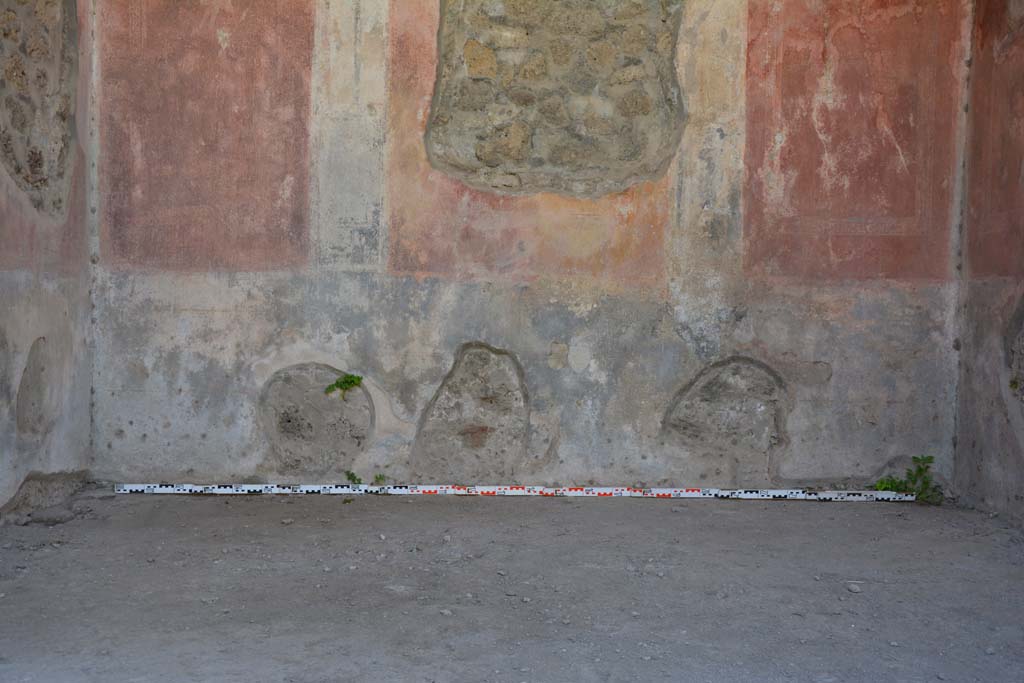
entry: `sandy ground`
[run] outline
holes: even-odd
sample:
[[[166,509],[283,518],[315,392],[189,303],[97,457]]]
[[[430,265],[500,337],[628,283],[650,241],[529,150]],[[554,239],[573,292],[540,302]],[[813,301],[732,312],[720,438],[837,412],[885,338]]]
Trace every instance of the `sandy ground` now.
[[[1021,532],[980,513],[909,505],[557,499],[237,498],[118,497],[86,493],[74,504],[78,517],[64,524],[0,527],[0,681],[279,681],[283,682],[368,681],[1018,681],[1024,680],[1024,539]]]

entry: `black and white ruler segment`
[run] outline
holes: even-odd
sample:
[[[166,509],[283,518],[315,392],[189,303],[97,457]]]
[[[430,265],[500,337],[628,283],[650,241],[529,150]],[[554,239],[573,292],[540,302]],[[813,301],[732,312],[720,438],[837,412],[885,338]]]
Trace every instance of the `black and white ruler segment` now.
[[[116,484],[114,492],[118,494],[216,495],[329,495],[358,496],[365,495],[410,496],[559,497],[595,498],[695,499],[768,500],[788,500],[834,502],[915,502],[915,495],[884,491],[816,491],[800,489],[748,489],[684,488],[587,487],[493,486],[425,485],[394,485],[316,484],[294,485],[264,484],[238,484],[204,485],[162,483],[158,484]]]

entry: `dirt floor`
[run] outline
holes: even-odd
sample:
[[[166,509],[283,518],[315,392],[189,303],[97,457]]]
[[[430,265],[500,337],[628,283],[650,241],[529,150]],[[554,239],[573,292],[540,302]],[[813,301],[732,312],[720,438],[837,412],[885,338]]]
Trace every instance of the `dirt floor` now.
[[[284,681],[777,681],[1019,681],[1024,679],[1024,541],[1021,532],[980,513],[909,505],[562,499],[236,498],[118,497],[88,492],[78,497],[71,522],[0,527],[0,681]]]

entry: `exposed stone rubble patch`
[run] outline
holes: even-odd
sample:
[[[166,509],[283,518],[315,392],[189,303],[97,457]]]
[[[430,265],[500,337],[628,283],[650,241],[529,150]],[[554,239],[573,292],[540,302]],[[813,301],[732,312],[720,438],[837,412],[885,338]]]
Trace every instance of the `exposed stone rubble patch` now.
[[[770,455],[775,449],[787,442],[785,424],[788,407],[784,382],[769,366],[752,359],[736,357],[709,367],[677,395],[666,414],[663,425],[663,439],[685,448],[691,461],[698,469],[697,476],[701,484],[754,486],[772,482]]]
[[[327,395],[324,390],[342,375],[341,371],[326,365],[310,363],[288,367],[274,374],[264,387],[259,406],[259,421],[272,446],[272,456],[265,465],[267,469],[284,474],[307,475],[340,472],[351,468],[356,457],[366,449],[374,431],[375,414],[371,396],[362,386],[348,390],[343,397],[338,393]]]
[[[663,175],[680,141],[684,117],[683,98],[675,74],[674,60],[683,0],[441,0],[440,62],[426,142],[431,164],[475,188],[512,194],[550,191],[575,196],[593,197],[624,190],[639,182]]]
[[[4,505],[0,507],[0,526],[10,523],[21,525],[32,523],[47,524],[56,524],[68,521],[76,516],[75,510],[69,505],[68,500],[86,486],[88,475],[83,471],[49,474],[31,473],[23,482],[14,496]]]
[[[424,412],[413,450],[412,465],[417,482],[483,483],[513,481],[526,470],[529,421],[528,395],[520,363],[510,353],[477,343],[464,345],[458,353],[453,368]]]
[[[70,182],[70,163],[73,140],[77,59],[77,16],[75,0],[9,0],[0,7],[0,157],[6,170],[20,189],[29,196],[35,208],[53,215],[61,214],[66,206]]]

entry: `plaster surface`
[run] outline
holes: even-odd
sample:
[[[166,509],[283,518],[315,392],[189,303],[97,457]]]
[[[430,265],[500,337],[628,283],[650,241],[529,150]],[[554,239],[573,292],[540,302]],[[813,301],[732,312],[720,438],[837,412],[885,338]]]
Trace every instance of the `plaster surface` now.
[[[879,0],[846,0],[824,3],[807,0],[752,0],[749,4],[747,143],[746,267],[754,275],[800,277],[813,280],[887,278],[949,280],[949,240],[957,150],[957,120],[962,98],[962,64],[969,54],[962,24],[969,16],[969,4],[961,0],[917,0],[895,3]]]
[[[114,267],[186,270],[275,268],[300,265],[308,256],[310,66],[313,42],[313,2],[309,0],[238,5],[227,3],[202,4],[162,1],[105,0],[98,4],[102,76],[99,118],[101,176],[103,258]]]

